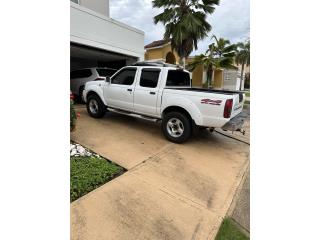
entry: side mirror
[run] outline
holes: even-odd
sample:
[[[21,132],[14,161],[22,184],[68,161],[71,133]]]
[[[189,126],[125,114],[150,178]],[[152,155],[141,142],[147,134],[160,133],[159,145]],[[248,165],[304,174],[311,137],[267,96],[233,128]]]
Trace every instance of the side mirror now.
[[[110,76],[107,76],[105,81],[108,83],[111,83],[111,79]]]

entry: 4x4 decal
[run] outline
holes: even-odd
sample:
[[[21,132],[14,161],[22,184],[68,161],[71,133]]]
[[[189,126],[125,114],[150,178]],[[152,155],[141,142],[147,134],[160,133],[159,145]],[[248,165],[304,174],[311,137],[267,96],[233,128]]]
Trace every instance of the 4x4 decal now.
[[[201,104],[206,104],[217,105],[221,105],[222,100],[218,100],[206,99],[202,99],[201,102]]]

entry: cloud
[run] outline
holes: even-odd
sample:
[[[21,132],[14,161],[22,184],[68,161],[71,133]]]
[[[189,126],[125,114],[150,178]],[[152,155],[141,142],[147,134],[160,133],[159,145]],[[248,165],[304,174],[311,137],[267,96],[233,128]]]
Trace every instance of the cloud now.
[[[235,43],[239,41],[243,41],[249,38],[250,30],[250,0],[221,0],[219,6],[217,6],[215,11],[212,15],[208,16],[208,21],[212,26],[212,30],[209,34],[211,37],[213,33],[220,37],[226,38]],[[151,0],[110,0],[110,13],[111,17],[122,22],[139,29],[145,32],[145,45],[155,40],[163,39],[164,28],[162,24],[155,25],[153,21],[153,17],[161,12],[161,9],[156,9],[152,8]],[[210,43],[211,41],[209,37],[199,42],[198,46],[198,50],[193,52],[192,55],[201,53],[205,51]]]
[[[155,40],[158,40],[163,38],[164,29],[163,25],[159,24],[155,25],[153,22],[153,17],[161,12],[161,10],[152,8],[151,0],[110,0],[110,16],[115,19],[134,27],[139,29],[145,32],[145,45]]]

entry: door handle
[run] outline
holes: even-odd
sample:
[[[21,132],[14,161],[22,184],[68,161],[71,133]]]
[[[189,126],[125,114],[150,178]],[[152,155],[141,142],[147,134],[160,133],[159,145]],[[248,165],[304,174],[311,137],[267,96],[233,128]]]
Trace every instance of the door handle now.
[[[152,95],[155,95],[157,93],[150,91],[152,92],[148,92]]]
[[[132,92],[132,89],[127,89],[127,91]]]

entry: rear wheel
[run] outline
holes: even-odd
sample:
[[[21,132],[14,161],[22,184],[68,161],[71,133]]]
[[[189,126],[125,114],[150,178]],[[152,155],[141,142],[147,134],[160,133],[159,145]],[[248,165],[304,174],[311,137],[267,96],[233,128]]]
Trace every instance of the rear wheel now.
[[[100,118],[104,116],[106,112],[106,108],[104,104],[101,100],[100,97],[95,94],[91,95],[89,95],[87,100],[86,107],[87,107],[87,111],[91,117],[98,118]]]
[[[188,140],[188,139],[191,135],[191,122],[189,118],[184,114],[179,112],[168,112],[164,117],[162,123],[162,129],[165,136],[169,141],[176,143],[182,143]]]

